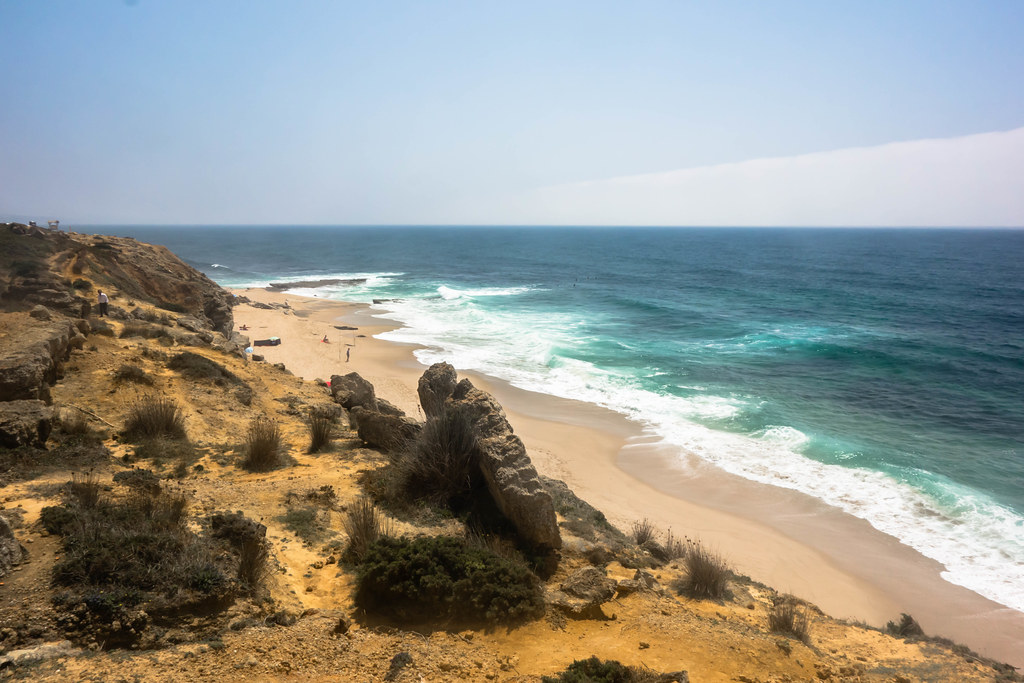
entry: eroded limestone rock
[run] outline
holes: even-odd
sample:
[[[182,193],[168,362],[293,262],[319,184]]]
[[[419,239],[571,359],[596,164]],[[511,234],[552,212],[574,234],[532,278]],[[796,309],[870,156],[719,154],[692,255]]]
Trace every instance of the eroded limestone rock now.
[[[354,371],[345,375],[332,375],[331,380],[331,392],[335,401],[350,411],[357,406],[373,411],[377,411],[377,401],[373,385]]]
[[[18,329],[17,343],[3,344],[0,353],[0,401],[25,400],[36,399],[49,400],[49,386],[62,376],[64,363],[70,355],[72,337],[79,335],[76,328],[68,319],[47,321],[28,318]]]
[[[422,428],[421,424],[403,414],[389,414],[357,405],[353,407],[350,413],[360,439],[370,446],[389,452],[400,450],[410,441],[417,436]]]
[[[515,435],[501,407],[491,395],[474,387],[467,378],[455,384],[455,372],[451,365],[440,363],[428,369],[419,382],[420,402],[428,416],[436,415],[448,406],[464,411],[472,419],[480,450],[480,468],[492,496],[501,511],[515,526],[520,537],[537,546],[556,549],[561,547],[561,540],[552,498],[544,488],[521,440]]]
[[[43,448],[52,429],[55,413],[54,409],[40,400],[16,400],[0,402],[0,446],[7,448],[16,448],[22,446],[29,446]]]

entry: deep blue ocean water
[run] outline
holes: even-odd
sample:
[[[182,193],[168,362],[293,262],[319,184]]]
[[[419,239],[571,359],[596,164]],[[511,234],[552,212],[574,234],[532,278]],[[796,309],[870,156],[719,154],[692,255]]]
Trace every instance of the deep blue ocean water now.
[[[362,282],[294,292],[369,303],[374,299],[396,299],[373,307],[404,326],[385,337],[425,345],[416,355],[426,364],[441,360],[504,379],[523,388],[600,404],[630,416],[671,446],[746,478],[802,491],[860,517],[946,566],[945,578],[1024,612],[1024,231],[958,230],[341,227],[91,227],[88,231],[126,235],[166,246],[222,285],[235,287],[324,278],[358,279]]]

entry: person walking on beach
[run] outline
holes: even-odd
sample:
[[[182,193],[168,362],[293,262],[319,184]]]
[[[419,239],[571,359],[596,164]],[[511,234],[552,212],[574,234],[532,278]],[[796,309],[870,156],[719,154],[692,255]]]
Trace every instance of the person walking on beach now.
[[[350,347],[346,349],[346,362],[349,362],[351,348]]]
[[[109,317],[108,310],[108,304],[109,300],[107,295],[101,290],[98,291],[98,296],[99,316],[101,317],[105,316]]]

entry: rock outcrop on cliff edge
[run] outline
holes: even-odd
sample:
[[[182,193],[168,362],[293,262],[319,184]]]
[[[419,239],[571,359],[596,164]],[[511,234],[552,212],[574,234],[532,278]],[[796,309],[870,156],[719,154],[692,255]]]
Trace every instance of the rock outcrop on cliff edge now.
[[[0,224],[0,302],[6,310],[25,310],[38,303],[73,318],[87,317],[96,298],[96,290],[101,289],[111,295],[111,305],[130,300],[145,301],[165,310],[192,315],[228,337],[233,332],[232,296],[202,273],[189,266],[165,247],[143,243],[131,238],[68,233],[14,224]]]
[[[466,378],[458,382],[454,368],[448,363],[439,363],[430,367],[419,380],[418,388],[421,404],[428,418],[436,417],[449,407],[463,411],[472,418],[480,450],[478,462],[489,491],[502,513],[512,522],[523,539],[538,546],[554,549],[561,548],[561,539],[552,498],[544,488],[521,440],[514,433],[500,404],[489,394],[477,388]]]

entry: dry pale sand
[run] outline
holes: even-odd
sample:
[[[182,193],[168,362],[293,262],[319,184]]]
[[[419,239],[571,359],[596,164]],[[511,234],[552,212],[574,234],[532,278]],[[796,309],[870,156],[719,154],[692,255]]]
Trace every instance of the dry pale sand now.
[[[677,535],[698,538],[722,554],[741,573],[815,603],[832,616],[858,619],[878,627],[903,612],[912,614],[929,634],[953,638],[988,656],[1024,668],[1024,615],[941,579],[941,566],[865,523],[802,494],[757,484],[699,465],[684,470],[624,416],[593,405],[520,390],[500,380],[460,371],[479,387],[496,395],[540,473],[563,480],[581,497],[603,511],[616,526],[627,531],[633,521],[646,518]],[[422,419],[415,388],[424,367],[413,358],[414,346],[383,341],[373,337],[396,326],[372,315],[361,305],[252,289],[235,291],[255,301],[290,305],[285,309],[264,310],[242,304],[235,311],[235,323],[248,325],[251,339],[280,336],[281,346],[255,348],[269,362],[280,362],[303,379],[329,379],[331,375],[355,371],[374,384],[379,395]],[[338,330],[338,326],[353,326],[357,330]]]

